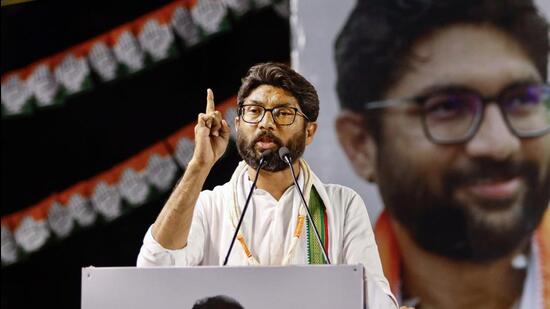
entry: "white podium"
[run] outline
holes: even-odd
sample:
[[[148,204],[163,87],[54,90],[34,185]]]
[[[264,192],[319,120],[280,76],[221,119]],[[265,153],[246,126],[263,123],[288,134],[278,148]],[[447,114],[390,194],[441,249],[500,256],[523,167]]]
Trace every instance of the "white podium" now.
[[[232,299],[246,309],[314,308],[319,309],[350,308],[364,308],[363,265],[315,265],[317,266],[257,267],[170,267],[138,268],[132,267],[102,268],[88,267],[82,269],[82,309],[119,309],[123,308],[144,309],[160,308],[165,309],[191,309],[197,303],[216,296]]]

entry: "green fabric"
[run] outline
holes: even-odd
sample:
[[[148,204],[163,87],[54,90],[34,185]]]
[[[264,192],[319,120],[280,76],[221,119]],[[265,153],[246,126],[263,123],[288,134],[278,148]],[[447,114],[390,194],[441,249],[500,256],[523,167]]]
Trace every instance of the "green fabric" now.
[[[313,221],[318,230],[322,243],[324,244],[326,239],[325,232],[325,222],[324,217],[326,216],[325,207],[322,200],[314,186],[313,186],[310,194],[309,207]],[[308,264],[327,264],[324,258],[322,249],[319,245],[314,234],[315,232],[313,228],[309,223],[309,220],[306,220],[307,232]]]

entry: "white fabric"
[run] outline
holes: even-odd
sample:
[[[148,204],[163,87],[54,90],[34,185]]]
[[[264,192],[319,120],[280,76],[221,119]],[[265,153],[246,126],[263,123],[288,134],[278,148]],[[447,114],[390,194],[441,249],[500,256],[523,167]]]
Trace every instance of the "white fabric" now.
[[[267,191],[260,189],[255,189],[252,199],[246,214],[246,219],[252,221],[253,225],[243,225],[241,230],[244,232],[245,238],[253,253],[260,263],[264,265],[281,265],[284,257],[288,253],[291,237],[295,231],[297,220],[298,207],[286,206],[284,205],[299,205],[300,201],[299,193],[291,185],[284,193],[278,201]],[[253,183],[249,179],[247,173],[244,173],[241,178],[241,182],[244,186],[244,190],[239,190],[244,194],[239,196],[244,205],[245,198]],[[307,264],[307,255],[298,256],[292,255],[291,264]],[[233,253],[238,255],[244,254],[242,248],[237,241]],[[299,250],[305,252],[306,248],[306,237],[302,236]],[[303,188],[303,173],[300,173],[298,180],[300,187]]]
[[[523,287],[523,291],[519,305],[519,309],[543,309],[543,288],[542,271],[539,259],[539,247],[534,238],[531,244],[531,250],[527,267],[527,275]]]
[[[332,184],[324,184],[311,172],[312,180],[327,210],[329,237],[329,257],[333,264],[363,264],[366,272],[365,285],[368,308],[397,308],[397,303],[390,290],[388,281],[384,277],[376,243],[366,208],[360,196],[349,188]],[[162,247],[153,237],[150,228],[146,234],[137,261],[138,267],[164,266],[222,265],[235,229],[231,216],[234,196],[231,181],[210,191],[201,192],[195,207],[186,247],[178,250],[169,250]],[[286,190],[278,202],[266,191],[259,189],[255,190],[241,229],[252,253],[261,265],[280,265],[290,245],[296,223],[300,202],[299,194],[292,185]],[[290,264],[307,264],[306,236],[304,232]],[[236,241],[227,265],[248,265],[248,261],[240,244]],[[242,211],[247,193],[252,185],[246,173],[234,177],[243,177],[237,192],[238,204]],[[300,173],[299,183],[302,188],[304,173]]]

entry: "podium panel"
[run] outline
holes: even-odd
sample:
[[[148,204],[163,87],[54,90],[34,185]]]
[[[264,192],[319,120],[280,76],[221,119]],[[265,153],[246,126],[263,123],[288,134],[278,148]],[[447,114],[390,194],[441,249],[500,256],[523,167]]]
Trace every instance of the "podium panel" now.
[[[314,265],[316,266],[258,267],[171,267],[137,268],[133,267],[105,268],[86,267],[82,269],[82,309],[118,309],[122,308],[145,309],[157,308],[168,309],[191,309],[197,303],[205,303],[210,298],[221,295],[223,299],[231,299],[245,309],[258,308],[272,309],[291,308],[314,308],[323,309],[346,308],[363,308],[364,286],[362,265]],[[199,308],[235,308],[233,307],[205,307]]]

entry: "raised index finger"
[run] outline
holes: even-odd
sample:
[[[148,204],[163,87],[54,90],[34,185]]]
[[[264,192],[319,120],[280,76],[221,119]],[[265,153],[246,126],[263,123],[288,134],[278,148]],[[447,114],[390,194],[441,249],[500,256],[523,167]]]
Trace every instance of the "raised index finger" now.
[[[211,89],[209,87],[207,90],[207,99],[206,114],[209,114],[214,112],[215,111],[214,96],[214,95]]]

